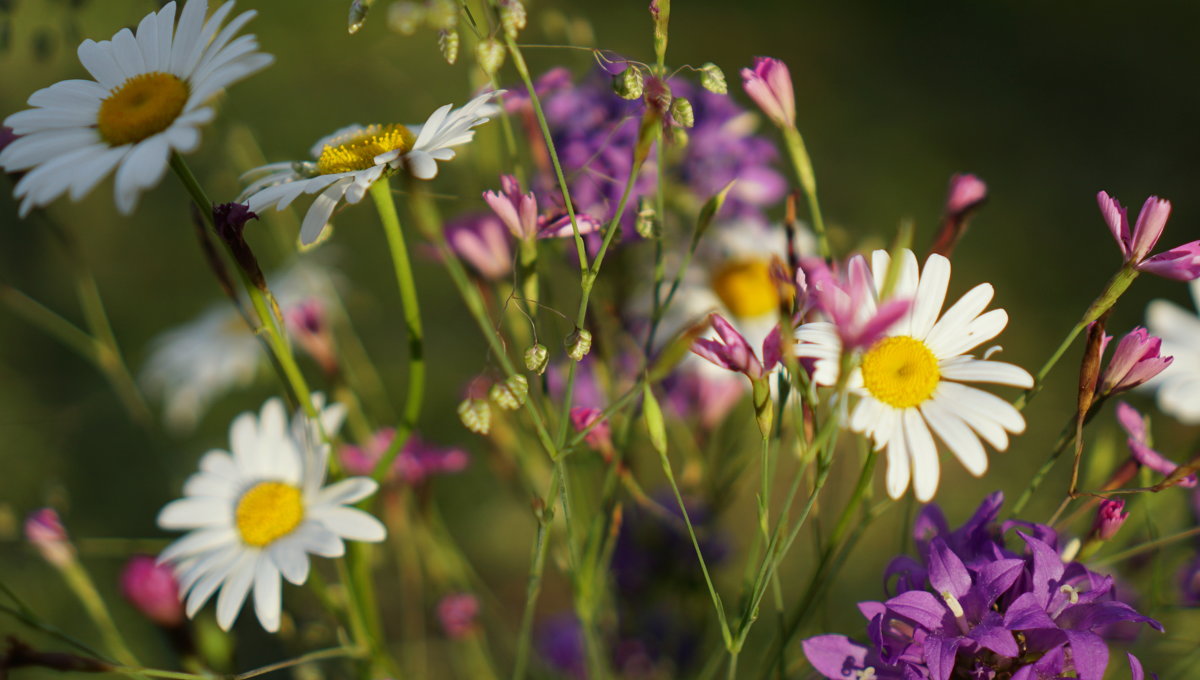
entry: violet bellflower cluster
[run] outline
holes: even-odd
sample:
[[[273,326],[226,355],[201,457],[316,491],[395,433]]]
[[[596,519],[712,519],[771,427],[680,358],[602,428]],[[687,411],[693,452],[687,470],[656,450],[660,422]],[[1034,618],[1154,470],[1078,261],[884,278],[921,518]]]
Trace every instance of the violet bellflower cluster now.
[[[1079,562],[1063,562],[1056,532],[1048,526],[1013,520],[997,523],[1003,496],[998,492],[987,497],[969,522],[952,532],[936,504],[924,507],[913,527],[919,559],[903,555],[893,559],[885,571],[885,582],[895,578],[895,595],[882,602],[861,602],[858,608],[868,620],[868,645],[859,644],[842,635],[823,635],[804,640],[803,647],[809,663],[828,679],[867,678],[907,680],[965,678],[985,680],[1045,680],[1069,675],[1084,680],[1102,680],[1109,663],[1110,650],[1104,632],[1114,623],[1144,623],[1162,632],[1162,625],[1117,598],[1112,577],[1094,572]],[[1140,662],[1130,655],[1134,679],[1144,678]],[[1015,529],[1016,537],[1009,548],[1008,533]]]

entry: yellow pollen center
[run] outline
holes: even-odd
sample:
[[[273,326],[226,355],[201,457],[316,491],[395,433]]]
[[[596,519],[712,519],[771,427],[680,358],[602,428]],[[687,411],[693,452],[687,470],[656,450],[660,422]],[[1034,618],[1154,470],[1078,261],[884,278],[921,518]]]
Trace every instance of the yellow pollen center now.
[[[910,408],[920,405],[930,398],[940,381],[940,372],[937,358],[924,342],[908,336],[895,336],[881,339],[873,345],[863,358],[861,368],[864,385],[873,397],[886,404],[898,408]]]
[[[244,493],[238,502],[235,513],[236,526],[244,542],[249,545],[259,547],[266,546],[294,530],[301,522],[304,516],[304,508],[300,490],[292,485],[280,482],[260,482]]]
[[[759,316],[773,312],[777,309],[780,303],[780,295],[776,283],[771,279],[769,262],[761,259],[745,259],[731,261],[722,266],[713,276],[712,287],[714,291],[733,315],[745,318]]]
[[[317,168],[320,174],[330,174],[369,169],[375,165],[374,158],[379,155],[393,150],[408,151],[415,141],[415,136],[405,125],[394,124],[385,126],[371,125],[361,132],[335,141],[340,143],[324,146],[317,162]]]
[[[189,96],[189,89],[186,83],[174,75],[160,72],[152,72],[139,75],[129,79],[110,93],[101,103],[97,119],[97,128],[102,138],[112,146],[119,146],[139,142],[168,128],[182,112]]]

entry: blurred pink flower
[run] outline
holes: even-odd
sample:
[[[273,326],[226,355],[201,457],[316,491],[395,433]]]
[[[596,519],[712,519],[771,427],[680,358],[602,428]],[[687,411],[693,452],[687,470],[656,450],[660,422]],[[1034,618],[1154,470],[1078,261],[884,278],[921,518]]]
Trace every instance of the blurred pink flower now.
[[[184,612],[180,597],[179,585],[170,566],[157,563],[154,557],[143,555],[136,555],[128,561],[120,576],[121,589],[124,596],[139,612],[158,625],[171,629],[181,624],[184,619]]]
[[[859,254],[849,260],[845,273],[839,276],[821,260],[812,259],[802,263],[807,269],[808,289],[816,308],[824,314],[833,325],[841,341],[843,351],[872,346],[893,325],[907,313],[911,304],[909,300],[889,299],[876,307],[874,303],[876,296],[872,274],[864,258]]]
[[[1143,384],[1163,371],[1172,363],[1173,358],[1160,356],[1162,340],[1149,334],[1145,328],[1137,327],[1121,339],[1112,357],[1100,378],[1100,394],[1107,396],[1126,391]],[[1106,335],[1103,341],[1101,353],[1112,337]]]
[[[74,560],[74,549],[70,542],[66,531],[60,520],[58,513],[53,508],[42,508],[29,514],[24,525],[25,538],[41,555],[47,562],[57,567],[63,567]]]
[[[960,218],[965,213],[979,206],[987,197],[987,184],[974,175],[969,173],[961,174],[955,173],[951,178],[944,211],[947,218]]]
[[[445,229],[445,236],[451,249],[485,279],[496,280],[505,278],[512,272],[513,256],[509,233],[500,219],[490,214],[476,214],[449,221]]]
[[[1141,465],[1165,476],[1170,476],[1179,466],[1148,446],[1148,435],[1144,418],[1137,410],[1122,401],[1117,407],[1116,412],[1118,422],[1128,435],[1127,444],[1130,449],[1132,457]],[[1191,474],[1181,480],[1178,486],[1191,488],[1197,485],[1197,474]]]
[[[1126,209],[1114,198],[1102,190],[1096,196],[1102,215],[1119,246],[1126,263],[1144,271],[1166,278],[1187,281],[1200,277],[1200,241],[1194,241],[1153,256],[1149,255],[1161,236],[1171,212],[1171,202],[1152,196],[1147,199],[1139,213],[1136,223],[1131,230]]]
[[[584,438],[585,442],[594,449],[607,450],[611,448],[611,430],[607,419],[603,419],[603,412],[600,408],[576,406],[571,409],[570,414],[571,423],[576,431],[580,432],[592,426]]]
[[[437,606],[437,614],[443,630],[447,636],[453,639],[458,639],[468,636],[476,630],[479,607],[478,599],[474,595],[467,593],[455,593],[441,599]]]
[[[291,335],[297,342],[321,367],[328,376],[338,373],[338,361],[331,329],[322,301],[316,297],[310,297],[287,309],[284,314],[287,325]]]
[[[742,373],[752,380],[759,380],[769,373],[782,358],[781,338],[778,326],[769,333],[763,342],[761,361],[743,335],[719,314],[711,313],[710,321],[719,339],[697,339],[690,348],[692,352],[718,366],[732,371]]]
[[[531,239],[537,237],[538,227],[537,223],[538,213],[537,201],[533,192],[522,194],[520,184],[514,176],[506,174],[501,176],[502,192],[487,191],[483,195],[484,199],[513,235],[519,239]]]
[[[793,86],[788,67],[782,61],[767,57],[755,57],[753,68],[744,68],[741,72],[745,92],[774,123],[782,127],[795,127],[795,103]]]
[[[466,469],[470,458],[464,450],[457,448],[438,447],[422,440],[414,432],[395,459],[388,480],[399,480],[410,485],[419,485],[432,476],[456,473]],[[395,436],[394,428],[385,428],[378,431],[365,446],[343,445],[339,450],[339,459],[349,473],[355,475],[370,475],[376,464],[391,445]]]
[[[1130,514],[1124,511],[1125,502],[1121,499],[1104,499],[1099,505],[1093,526],[1093,532],[1098,539],[1108,541],[1116,534]]]

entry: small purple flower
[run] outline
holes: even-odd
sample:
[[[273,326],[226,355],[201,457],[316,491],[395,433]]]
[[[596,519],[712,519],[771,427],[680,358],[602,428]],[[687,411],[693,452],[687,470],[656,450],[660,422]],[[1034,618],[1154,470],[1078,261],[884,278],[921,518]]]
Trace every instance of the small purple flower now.
[[[24,524],[25,538],[47,562],[56,567],[63,567],[74,560],[75,551],[57,512],[51,508],[43,508],[29,514]]]
[[[469,593],[457,593],[446,596],[440,600],[437,606],[437,615],[443,630],[447,636],[453,639],[460,639],[468,636],[477,630],[477,619],[479,611],[479,603],[477,598]]]
[[[503,279],[511,274],[513,265],[513,252],[510,242],[511,236],[501,220],[493,215],[475,213],[449,221],[445,228],[445,235],[450,248],[482,277],[489,280]]]
[[[1129,516],[1128,512],[1124,511],[1125,504],[1122,499],[1105,499],[1099,504],[1092,531],[1096,538],[1106,541],[1111,539],[1119,530]]]
[[[761,361],[746,339],[731,324],[718,314],[714,313],[709,315],[713,327],[719,339],[697,339],[691,347],[692,352],[718,366],[736,372],[742,373],[752,380],[760,380],[778,364],[782,357],[781,335],[778,328],[772,330],[763,341]]]
[[[159,564],[153,556],[137,555],[130,559],[122,571],[120,578],[122,594],[136,609],[152,622],[165,628],[173,628],[178,626],[184,621],[184,612],[180,597],[180,589],[172,568],[166,564]]]
[[[795,127],[795,101],[792,80],[787,66],[782,61],[767,57],[756,57],[752,68],[742,68],[743,88],[759,108],[779,127]]]
[[[537,227],[538,207],[537,200],[533,192],[522,194],[520,184],[514,176],[505,174],[501,178],[502,192],[489,191],[483,193],[483,198],[507,227],[512,235],[518,239],[531,239],[537,236]]]
[[[1171,475],[1179,466],[1148,446],[1149,439],[1144,418],[1137,410],[1122,401],[1116,408],[1117,420],[1128,435],[1127,444],[1131,452],[1132,457],[1141,465],[1166,476]],[[1181,479],[1179,486],[1188,488],[1195,487],[1198,481],[1195,473]]]
[[[580,623],[573,613],[565,613],[554,616],[540,625],[537,637],[537,648],[544,660],[553,668],[575,679],[582,680],[587,677],[583,631]]]
[[[1172,363],[1174,357],[1164,357],[1160,355],[1162,340],[1149,334],[1145,328],[1137,327],[1121,339],[1112,357],[1100,378],[1099,394],[1107,396],[1126,391],[1143,384],[1163,371]],[[1106,345],[1110,338],[1106,335],[1102,343]]]
[[[1171,279],[1189,281],[1200,277],[1200,241],[1194,241],[1150,257],[1150,252],[1156,245],[1164,229],[1171,212],[1171,205],[1169,201],[1152,196],[1147,199],[1138,215],[1137,221],[1131,231],[1126,209],[1114,198],[1102,190],[1096,196],[1102,214],[1120,248],[1126,263],[1140,270]]]
[[[873,278],[865,259],[860,254],[850,258],[843,277],[837,274],[822,261],[813,258],[801,263],[805,267],[809,293],[816,308],[822,312],[832,324],[841,341],[844,351],[871,346],[893,325],[907,313],[911,304],[909,300],[889,299],[877,307],[874,304],[875,295]]]

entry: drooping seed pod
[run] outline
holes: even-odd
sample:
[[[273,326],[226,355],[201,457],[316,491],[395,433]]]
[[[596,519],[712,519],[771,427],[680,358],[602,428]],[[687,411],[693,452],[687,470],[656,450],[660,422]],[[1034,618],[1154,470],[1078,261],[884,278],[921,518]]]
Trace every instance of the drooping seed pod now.
[[[635,100],[641,97],[644,92],[644,79],[642,74],[638,68],[631,66],[620,73],[613,77],[613,90],[616,94],[624,99],[631,100]]]
[[[467,429],[478,434],[485,435],[490,431],[491,417],[491,409],[489,404],[486,400],[469,398],[460,403],[457,410],[460,420]]]
[[[479,42],[476,47],[476,58],[479,65],[484,72],[490,75],[494,75],[500,68],[503,64],[505,59],[505,48],[500,42],[494,38],[488,38]]]
[[[532,346],[525,350],[524,355],[524,359],[525,367],[530,371],[540,375],[544,373],[548,364],[548,349],[543,345],[539,343]]]
[[[521,30],[525,28],[527,24],[527,14],[526,9],[521,0],[503,0],[500,4],[500,21],[506,35],[510,38],[515,40]]]
[[[459,49],[459,34],[454,28],[450,30],[442,30],[439,34],[439,47],[446,62],[452,65],[457,61]]]
[[[566,338],[566,347],[568,356],[577,362],[582,360],[590,351],[592,343],[592,334],[587,329],[577,329]]]
[[[524,375],[515,374],[503,382],[493,384],[489,392],[489,398],[501,408],[507,410],[515,410],[523,406],[528,396],[529,384]]]
[[[711,92],[718,94],[728,94],[728,88],[725,76],[722,70],[712,62],[708,62],[703,65],[700,70],[700,81],[702,86]]]

